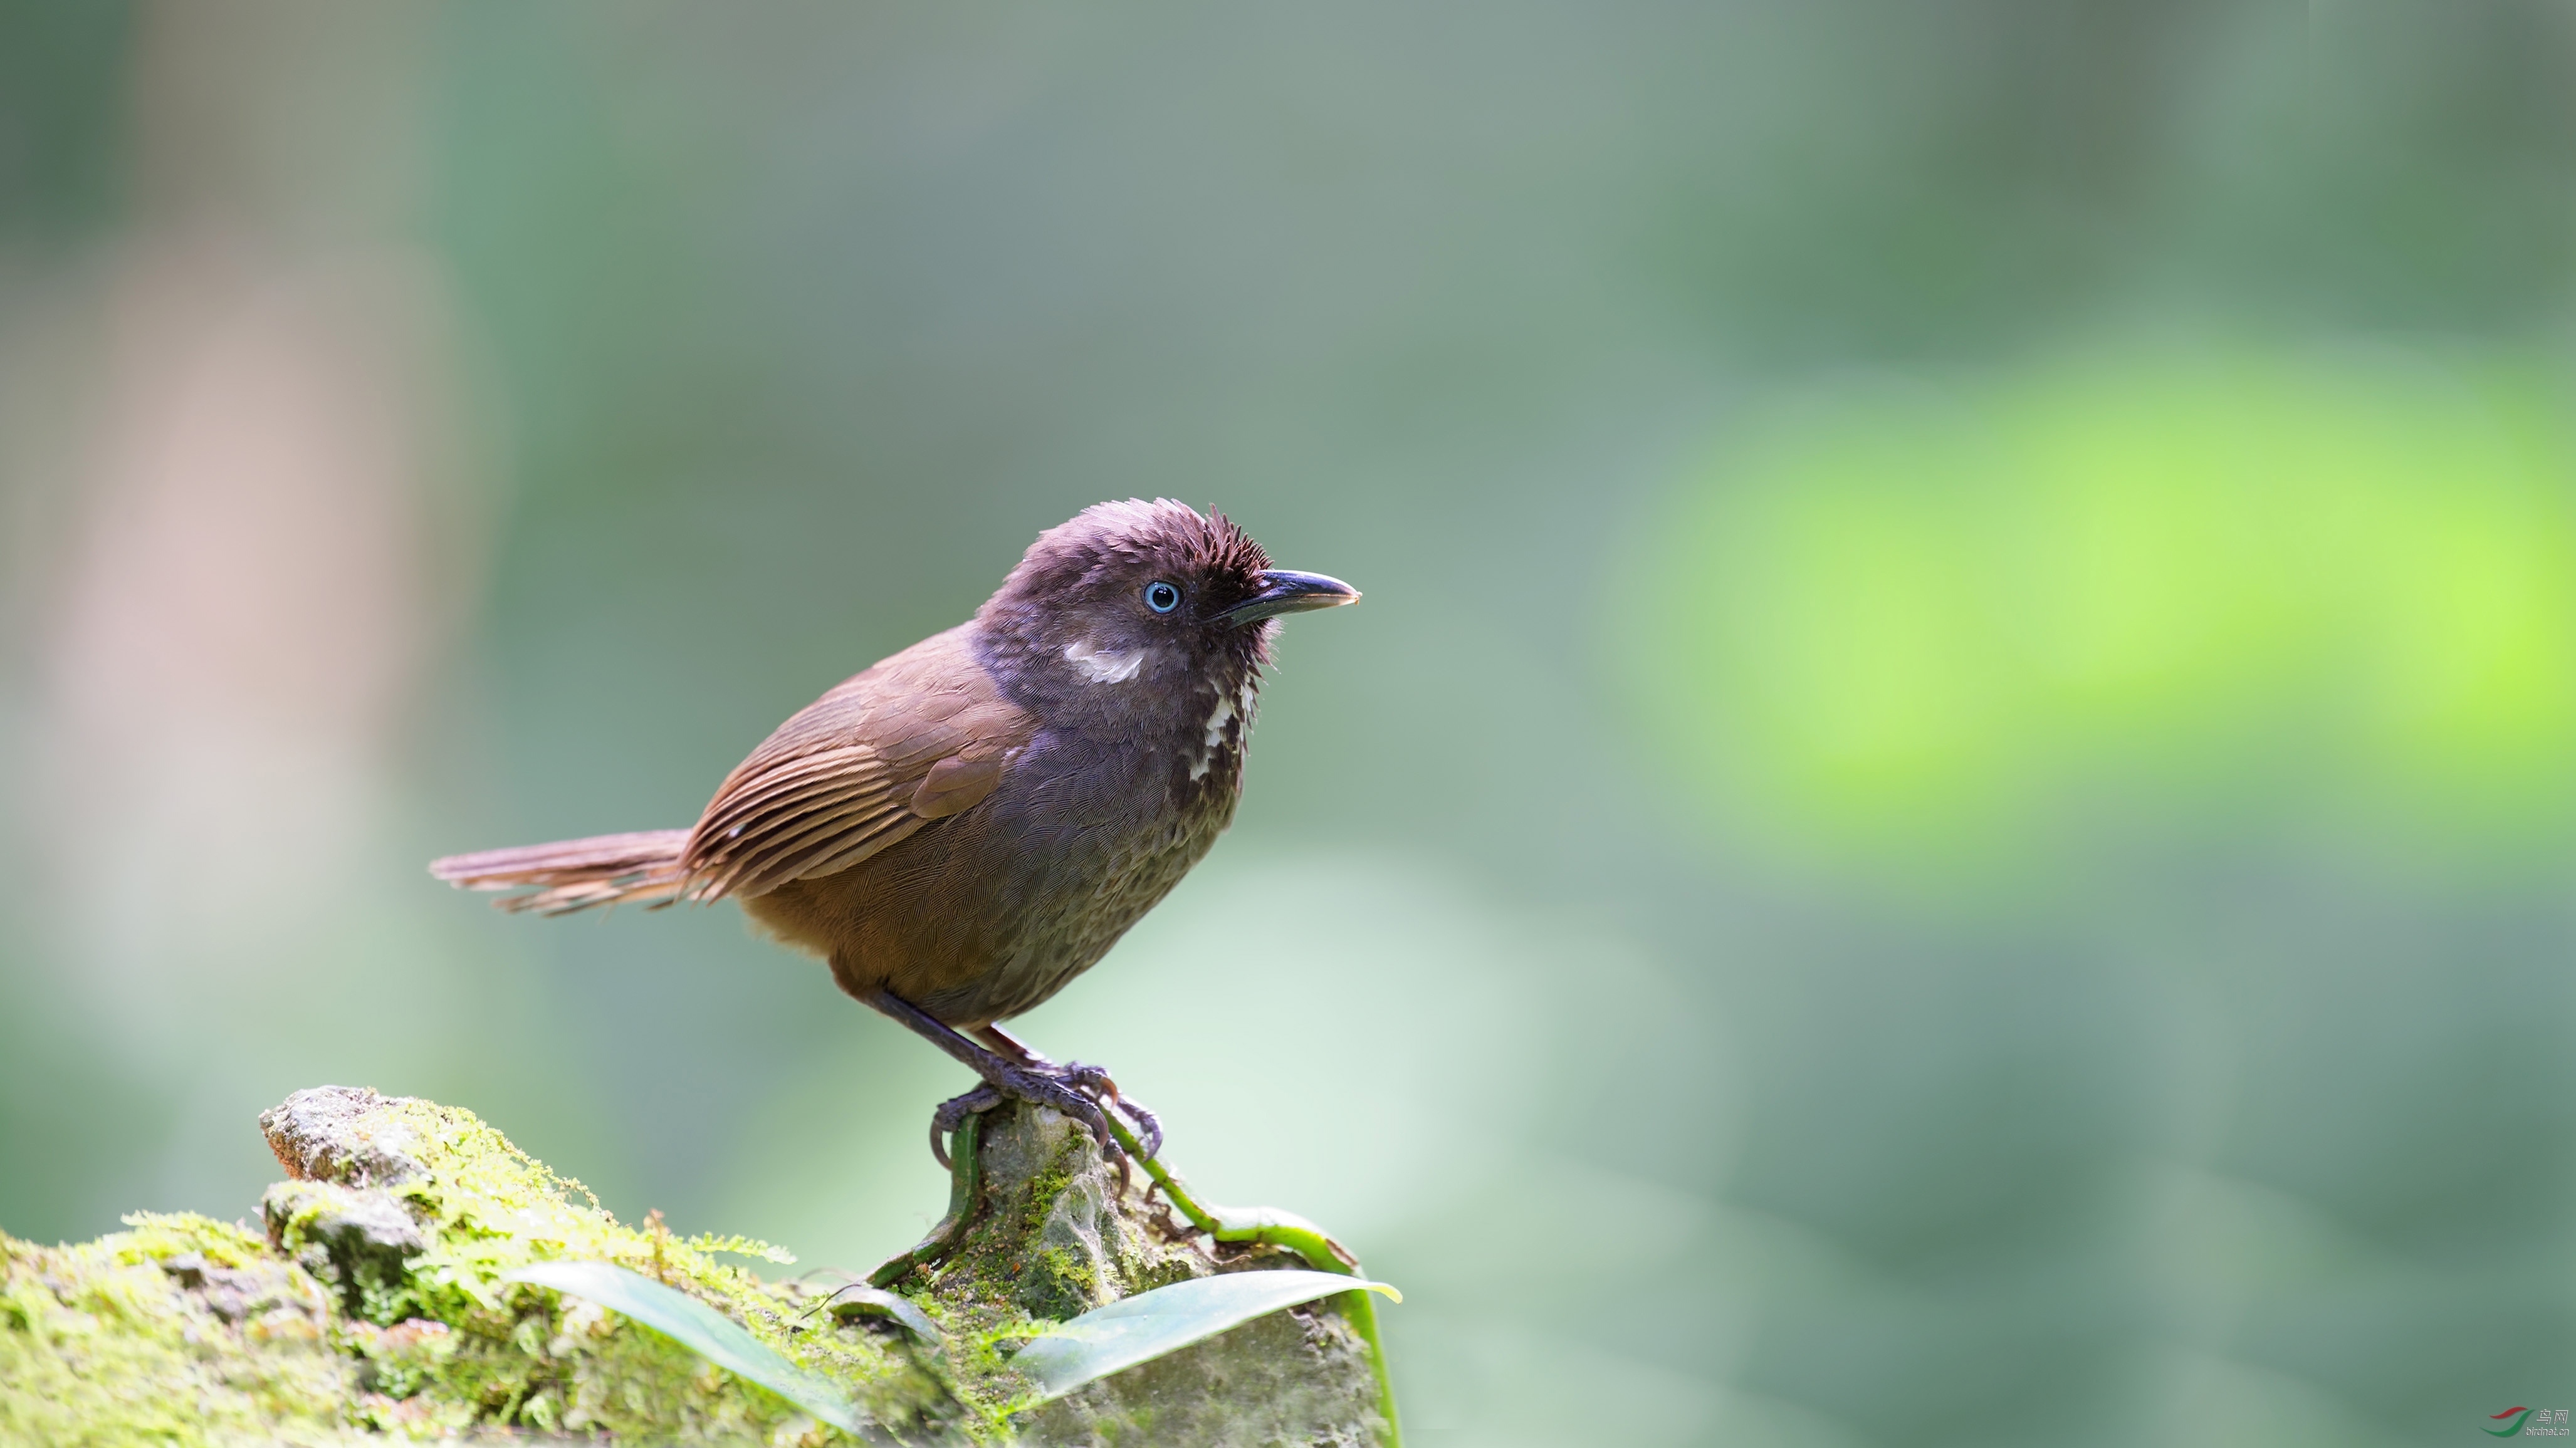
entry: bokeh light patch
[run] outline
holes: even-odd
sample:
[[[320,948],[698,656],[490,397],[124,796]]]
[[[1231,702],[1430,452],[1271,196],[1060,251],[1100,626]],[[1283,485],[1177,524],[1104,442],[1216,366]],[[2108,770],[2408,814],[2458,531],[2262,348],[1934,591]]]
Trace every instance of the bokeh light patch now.
[[[2557,377],[2511,361],[2232,352],[2083,359],[2004,378],[1940,385],[1866,381],[1807,395],[1739,428],[1716,458],[1680,480],[1640,549],[1621,622],[1630,684],[1689,789],[1749,839],[1797,852],[1944,870],[1961,862],[2018,865],[2079,837],[2147,830],[2338,833],[2413,853],[2527,845],[2565,835],[2576,759],[2576,461]]]

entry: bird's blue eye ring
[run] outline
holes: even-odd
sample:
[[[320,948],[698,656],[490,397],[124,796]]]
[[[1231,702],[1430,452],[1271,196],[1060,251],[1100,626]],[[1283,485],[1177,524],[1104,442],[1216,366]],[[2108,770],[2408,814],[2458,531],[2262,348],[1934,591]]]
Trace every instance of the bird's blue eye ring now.
[[[1177,608],[1181,600],[1181,591],[1169,581],[1157,580],[1148,585],[1144,591],[1144,601],[1149,608],[1159,614],[1167,614]]]

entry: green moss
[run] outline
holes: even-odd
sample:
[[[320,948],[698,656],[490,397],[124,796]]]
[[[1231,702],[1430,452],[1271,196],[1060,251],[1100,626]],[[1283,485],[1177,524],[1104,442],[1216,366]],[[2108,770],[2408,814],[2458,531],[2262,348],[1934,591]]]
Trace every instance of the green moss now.
[[[1098,1272],[1079,1254],[1066,1246],[1044,1243],[1031,1246],[1020,1279],[1019,1301],[1035,1316],[1055,1320],[1070,1319],[1098,1304]]]
[[[0,1237],[0,1442],[82,1448],[145,1443],[187,1448],[252,1440],[292,1445],[340,1442],[355,1368],[331,1343],[332,1299],[307,1273],[272,1256],[265,1242],[240,1227],[199,1217],[136,1215],[129,1230],[80,1245],[47,1249]]]
[[[1026,1202],[1020,1214],[1020,1225],[1026,1233],[1040,1230],[1065,1189],[1072,1183],[1073,1174],[1065,1160],[1060,1157],[1028,1183]]]
[[[0,1443],[105,1444],[333,1443],[354,1434],[441,1435],[481,1427],[649,1436],[658,1441],[826,1442],[840,1437],[769,1392],[720,1371],[680,1344],[582,1301],[502,1278],[517,1268],[552,1259],[612,1261],[713,1304],[774,1349],[849,1386],[878,1422],[919,1423],[956,1409],[938,1382],[873,1332],[820,1317],[800,1323],[810,1295],[716,1260],[714,1251],[785,1256],[741,1237],[688,1241],[616,1221],[577,1183],[556,1176],[465,1110],[349,1092],[342,1135],[357,1139],[352,1153],[289,1139],[280,1156],[320,1175],[279,1183],[262,1202],[267,1235],[197,1217],[134,1217],[134,1230],[79,1246],[47,1249],[9,1239],[0,1305]]]

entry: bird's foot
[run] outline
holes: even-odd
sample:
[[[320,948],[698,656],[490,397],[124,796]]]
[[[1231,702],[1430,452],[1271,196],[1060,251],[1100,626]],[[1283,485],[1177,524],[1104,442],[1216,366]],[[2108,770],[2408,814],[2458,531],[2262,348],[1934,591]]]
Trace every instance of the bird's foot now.
[[[1123,1179],[1126,1169],[1124,1154],[1110,1130],[1107,1112],[1114,1109],[1133,1121],[1145,1158],[1157,1156],[1164,1137],[1157,1116],[1150,1109],[1122,1095],[1106,1069],[1077,1062],[1055,1063],[1038,1060],[1023,1064],[998,1062],[983,1085],[942,1104],[936,1111],[931,1130],[932,1150],[944,1166],[949,1160],[944,1141],[966,1117],[989,1110],[1008,1097],[1051,1108],[1078,1122],[1095,1137],[1104,1155],[1117,1162]]]
[[[1064,1065],[1040,1064],[1033,1068],[1055,1074],[1063,1083],[1084,1094],[1101,1111],[1115,1110],[1124,1115],[1133,1123],[1143,1158],[1150,1160],[1158,1156],[1164,1138],[1157,1115],[1141,1103],[1123,1095],[1105,1068],[1067,1061]],[[1095,1130],[1103,1139],[1104,1150],[1117,1150],[1103,1120]]]
[[[1165,1137],[1158,1116],[1142,1103],[1123,1096],[1114,1096],[1111,1103],[1133,1123],[1143,1159],[1150,1161],[1157,1159]]]

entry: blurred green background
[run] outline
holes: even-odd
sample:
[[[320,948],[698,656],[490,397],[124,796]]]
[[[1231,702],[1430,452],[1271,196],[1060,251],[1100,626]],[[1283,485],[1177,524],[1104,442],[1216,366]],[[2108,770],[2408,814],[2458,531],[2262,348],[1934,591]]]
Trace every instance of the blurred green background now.
[[[508,920],[426,879],[433,853],[684,822],[767,728],[847,673],[969,613],[1038,530],[1103,497],[1168,494],[1236,515],[1286,564],[1351,578],[1368,603],[1289,627],[1234,834],[1096,971],[1024,1024],[1046,1049],[1107,1062],[1172,1125],[1172,1158],[1211,1196],[1314,1215],[1409,1293],[1387,1319],[1409,1426],[1426,1442],[1819,1445],[2462,1443],[2499,1408],[2576,1401],[2576,1072],[2576,13],[2562,0],[2069,6],[2033,0],[1567,5],[75,5],[0,3],[0,1227],[36,1239],[93,1236],[131,1207],[246,1213],[273,1172],[251,1118],[297,1086],[356,1083],[471,1106],[625,1214],[784,1240],[810,1265],[866,1266],[910,1242],[945,1200],[921,1124],[964,1075],[720,909]]]

